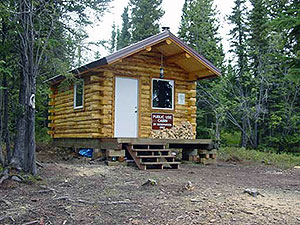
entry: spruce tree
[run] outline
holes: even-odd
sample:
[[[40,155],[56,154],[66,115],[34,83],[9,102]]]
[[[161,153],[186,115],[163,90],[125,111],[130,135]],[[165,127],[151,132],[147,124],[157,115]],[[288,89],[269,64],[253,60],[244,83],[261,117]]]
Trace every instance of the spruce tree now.
[[[222,47],[221,40],[218,35],[218,29],[217,10],[213,6],[213,0],[197,0],[193,1],[189,0],[185,0],[181,21],[179,33],[180,38],[202,55],[212,62],[215,65],[220,68],[223,68],[224,55]],[[215,137],[219,142],[220,136],[220,126],[222,122],[222,108],[219,101],[215,101],[218,92],[215,88],[219,87],[218,81],[213,82],[202,81],[197,84],[197,103],[198,109],[204,109],[201,111],[198,110],[197,117],[197,136],[203,138],[211,137],[210,127],[212,123]]]
[[[238,75],[241,77],[243,76],[244,72],[246,72],[248,68],[247,43],[248,30],[247,23],[247,13],[245,4],[246,0],[235,0],[235,5],[231,14],[229,17],[229,21],[233,26],[232,30],[230,30],[231,40],[231,45],[230,43],[231,50],[234,54],[236,58],[237,62],[235,67],[237,70]]]
[[[248,127],[248,113],[249,109],[248,98],[249,94],[248,91],[247,80],[249,80],[248,55],[247,54],[247,38],[248,34],[247,19],[247,13],[245,4],[245,0],[235,0],[235,5],[229,18],[229,22],[231,23],[233,27],[230,31],[231,39],[231,50],[234,54],[235,60],[233,76],[227,76],[227,82],[231,83],[230,87],[234,87],[234,91],[230,92],[228,97],[232,99],[234,102],[231,106],[231,110],[233,111],[236,118],[239,118],[240,123],[237,124],[241,131],[241,146],[246,147],[249,140]]]
[[[142,40],[156,34],[160,32],[159,27],[159,21],[164,14],[164,12],[161,7],[162,1],[163,0],[130,0],[131,12],[131,43],[134,43]]]
[[[292,151],[297,149],[300,144],[300,82],[299,73],[300,69],[299,58],[299,53],[297,55],[297,51],[299,52],[300,28],[299,10],[300,2],[287,0],[278,2],[274,0],[269,2],[269,13],[271,21],[269,24],[270,34],[267,36],[270,43],[269,59],[270,57],[268,64],[271,64],[272,74],[271,79],[268,80],[271,85],[271,90],[269,94],[267,104],[268,108],[264,126],[262,130],[263,134],[263,144],[276,148],[279,151]],[[297,62],[297,58],[298,56],[298,65]]]
[[[251,80],[251,90],[250,97],[252,108],[252,113],[250,114],[252,126],[251,137],[252,143],[252,147],[257,148],[259,143],[259,128],[261,124],[263,124],[264,115],[266,111],[266,103],[267,99],[265,97],[269,90],[268,84],[269,82],[271,72],[270,65],[269,51],[272,47],[270,46],[269,39],[269,33],[268,26],[269,18],[266,1],[262,0],[249,0],[253,7],[249,15],[249,53]]]
[[[128,7],[125,7],[123,12],[122,15],[122,28],[120,32],[118,29],[117,34],[117,50],[118,50],[127,46],[130,44],[131,35],[130,32],[130,24],[128,12]]]
[[[300,4],[299,0],[286,0],[284,6],[281,5],[277,6],[277,17],[274,17],[271,25],[277,29],[281,31],[285,31],[286,36],[285,37],[285,46],[290,52],[286,52],[288,58],[286,58],[289,65],[289,77],[294,80],[300,81],[300,75],[299,77],[300,71]],[[274,1],[271,1],[273,4],[274,6]]]
[[[224,55],[221,43],[221,39],[218,35],[219,23],[217,16],[218,13],[215,7],[213,7],[213,0],[197,0],[193,1],[189,0],[185,0],[181,21],[180,28],[178,33],[180,38],[182,39],[198,52],[204,56],[209,60],[216,66],[221,68],[223,64],[224,59]]]
[[[117,41],[117,32],[115,22],[114,22],[112,26],[111,38],[109,42],[110,42],[109,45],[110,43],[109,49],[109,53],[113,53],[116,49]]]

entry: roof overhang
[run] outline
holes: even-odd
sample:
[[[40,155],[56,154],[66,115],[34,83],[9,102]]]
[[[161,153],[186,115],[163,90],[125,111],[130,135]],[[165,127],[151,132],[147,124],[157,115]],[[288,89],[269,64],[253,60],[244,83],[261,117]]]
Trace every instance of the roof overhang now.
[[[198,53],[170,32],[168,30],[150,37],[134,44],[124,48],[108,56],[95,61],[73,70],[69,73],[77,74],[81,74],[91,70],[105,65],[109,65],[117,62],[132,55],[144,50],[148,51],[152,51],[154,49],[158,50],[164,57],[167,62],[175,64],[184,70],[189,74],[189,80],[196,80],[210,78],[222,75],[221,74],[220,70],[204,57]],[[55,83],[65,78],[61,75],[58,75],[44,82],[50,82]]]

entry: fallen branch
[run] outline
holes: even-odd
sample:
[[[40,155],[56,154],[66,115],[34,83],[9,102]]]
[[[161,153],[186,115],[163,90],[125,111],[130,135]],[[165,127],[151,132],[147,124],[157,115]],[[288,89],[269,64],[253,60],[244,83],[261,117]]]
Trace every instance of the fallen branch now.
[[[71,199],[67,196],[60,196],[62,197],[53,198],[53,200],[61,200],[74,201]]]
[[[54,192],[58,192],[54,189],[46,186],[39,186],[44,189],[46,190],[40,190],[36,193],[43,193]]]
[[[1,184],[6,180],[10,178],[9,174],[9,170],[6,168],[2,173],[2,175],[0,179],[0,184]]]
[[[42,168],[43,168],[45,167],[41,164],[43,163],[41,163],[37,161],[36,160],[36,165]]]
[[[22,176],[15,174],[11,176],[11,178],[13,181],[20,182],[24,182],[24,178]]]
[[[30,225],[39,223],[41,221],[36,220],[34,221],[28,222],[26,223],[21,224],[23,225]]]
[[[13,213],[8,213],[7,215],[0,217],[0,223],[3,219],[4,220],[8,218],[13,222],[15,222],[14,218],[10,215],[15,214]],[[2,223],[1,222],[1,224],[2,224]]]
[[[87,200],[77,199],[79,200],[75,200],[80,203],[91,204],[97,204],[95,202],[85,201]]]
[[[128,201],[114,201],[112,202],[108,203],[110,204],[134,204],[134,202]]]
[[[41,190],[36,193],[40,193],[40,194],[52,192],[52,190]]]

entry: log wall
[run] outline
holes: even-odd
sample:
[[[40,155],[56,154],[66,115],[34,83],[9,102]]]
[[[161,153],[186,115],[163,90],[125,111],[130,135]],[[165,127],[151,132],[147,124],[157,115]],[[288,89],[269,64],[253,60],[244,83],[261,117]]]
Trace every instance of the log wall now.
[[[174,115],[174,125],[179,124],[183,121],[188,121],[194,126],[194,135],[196,132],[196,83],[188,80],[188,75],[185,71],[174,64],[164,62],[164,69],[165,79],[174,80],[175,87],[174,92],[174,110],[170,110],[152,109],[151,105],[152,91],[152,78],[159,78],[159,70],[161,61],[161,57],[160,53],[154,51],[148,52],[146,50],[108,66],[104,66],[93,70],[93,75],[84,75],[84,105],[83,109],[73,109],[73,99],[74,93],[72,87],[67,90],[60,91],[58,87],[52,87],[51,100],[49,104],[51,107],[49,111],[50,115],[49,118],[52,122],[49,125],[51,131],[49,132],[53,138],[89,138],[110,137],[114,137],[114,87],[115,77],[119,76],[128,77],[133,77],[139,79],[139,137],[149,137],[151,132],[151,113],[168,113]],[[185,93],[185,105],[178,105],[178,93]]]
[[[104,77],[96,75],[98,76],[89,76],[84,78],[84,99],[83,108],[78,109],[74,109],[74,92],[73,85],[69,88],[62,88],[59,86],[54,86],[51,88],[52,92],[50,99],[49,119],[52,122],[48,125],[50,128],[49,134],[54,138],[97,138],[101,137],[101,132],[103,119],[104,119],[101,113],[104,110],[101,107],[102,102],[101,93],[104,91],[100,81]]]

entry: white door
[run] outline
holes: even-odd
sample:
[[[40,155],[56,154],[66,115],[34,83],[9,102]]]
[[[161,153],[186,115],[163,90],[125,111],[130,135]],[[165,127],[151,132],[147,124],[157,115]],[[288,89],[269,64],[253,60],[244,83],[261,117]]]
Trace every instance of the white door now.
[[[135,138],[138,134],[138,79],[120,77],[116,77],[115,84],[115,116],[114,137],[131,137]]]

